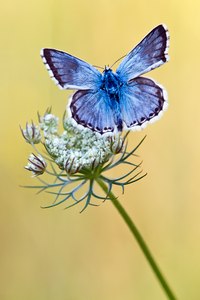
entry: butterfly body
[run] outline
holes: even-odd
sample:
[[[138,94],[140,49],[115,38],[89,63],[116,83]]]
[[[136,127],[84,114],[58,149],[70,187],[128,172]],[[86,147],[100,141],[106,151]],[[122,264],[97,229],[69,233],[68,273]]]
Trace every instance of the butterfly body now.
[[[123,84],[119,76],[109,68],[105,68],[105,69],[102,75],[102,83],[100,87],[100,88],[106,95],[108,100],[108,104],[113,113],[114,122],[117,127],[117,131],[122,131],[123,127],[123,123],[121,115],[120,102],[120,90]]]
[[[137,130],[143,128],[149,123],[157,119],[167,107],[167,94],[163,87],[151,79],[141,76],[141,75],[154,69],[165,63],[168,59],[169,36],[168,31],[165,25],[160,25],[155,28],[129,53],[125,57],[115,72],[106,66],[102,74],[91,65],[65,52],[53,49],[42,49],[41,55],[46,66],[52,78],[61,89],[73,89],[77,90],[73,95],[69,104],[69,111],[70,115],[77,123],[101,134],[117,132],[127,129]]]

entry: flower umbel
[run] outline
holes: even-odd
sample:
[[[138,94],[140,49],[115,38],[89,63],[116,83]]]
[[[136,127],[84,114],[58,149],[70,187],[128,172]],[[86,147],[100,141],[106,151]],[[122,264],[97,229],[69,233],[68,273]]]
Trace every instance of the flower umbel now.
[[[124,193],[124,187],[140,179],[147,174],[141,175],[141,170],[138,170],[141,164],[134,164],[129,160],[142,142],[130,152],[127,151],[127,135],[123,136],[119,134],[113,135],[101,135],[90,130],[76,125],[72,119],[64,116],[63,121],[63,126],[64,130],[60,135],[58,132],[58,118],[52,114],[49,108],[42,117],[39,114],[39,126],[33,126],[37,129],[40,140],[46,151],[46,155],[42,156],[33,143],[32,145],[38,154],[31,154],[29,158],[29,163],[25,168],[33,173],[41,183],[41,185],[28,187],[38,188],[41,191],[45,191],[55,196],[54,203],[45,207],[53,207],[65,202],[67,202],[66,208],[73,206],[84,201],[83,211],[88,205],[99,205],[91,201],[94,198],[101,200],[109,199],[109,195],[103,196],[98,192],[95,185],[99,180],[105,183],[110,192],[113,186],[120,186]],[[121,165],[127,166],[131,168],[124,175],[114,178],[110,178],[108,174],[111,171]],[[44,172],[48,175],[48,180],[39,178]],[[25,130],[21,129],[23,136],[27,141]],[[48,182],[50,177],[51,183]],[[48,161],[48,169],[46,161]],[[70,200],[74,201],[71,204]]]

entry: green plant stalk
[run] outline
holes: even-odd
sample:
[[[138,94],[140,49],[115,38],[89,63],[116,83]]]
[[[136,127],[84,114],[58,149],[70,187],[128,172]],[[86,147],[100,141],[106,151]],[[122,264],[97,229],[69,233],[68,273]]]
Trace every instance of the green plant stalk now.
[[[154,273],[162,287],[168,298],[168,299],[173,300],[177,300],[177,299],[172,291],[163,275],[160,270],[147,245],[142,236],[130,217],[120,203],[112,192],[108,190],[107,186],[106,185],[100,178],[96,178],[96,181],[106,194],[111,200],[113,204],[120,214],[124,221],[125,221],[131,232],[137,241],[142,251],[150,265]]]

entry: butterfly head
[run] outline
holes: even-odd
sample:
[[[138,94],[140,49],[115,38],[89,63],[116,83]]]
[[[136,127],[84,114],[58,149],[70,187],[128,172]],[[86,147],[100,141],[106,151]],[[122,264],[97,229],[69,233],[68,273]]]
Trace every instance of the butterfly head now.
[[[102,82],[101,89],[105,91],[109,94],[114,94],[118,93],[119,89],[121,85],[121,82],[118,75],[109,68],[109,66],[105,66],[105,68],[102,75]]]
[[[111,70],[108,64],[106,67],[105,65],[104,73],[106,71]]]

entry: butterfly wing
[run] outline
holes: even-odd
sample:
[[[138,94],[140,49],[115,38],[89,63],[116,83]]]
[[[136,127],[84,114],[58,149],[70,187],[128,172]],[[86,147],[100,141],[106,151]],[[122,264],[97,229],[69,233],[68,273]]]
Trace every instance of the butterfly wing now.
[[[98,89],[99,85],[100,85],[102,76],[100,72],[95,68],[91,65],[71,55],[59,50],[45,48],[41,50],[41,56],[46,67],[49,72],[50,76],[56,83],[61,89],[83,89],[81,90],[90,89]]]
[[[123,60],[119,66],[116,71],[125,83],[126,82],[143,74],[153,69],[158,67],[168,61],[169,35],[166,25],[160,25],[155,28],[135,47]]]
[[[129,83],[122,88],[120,95],[120,104],[122,119],[128,129],[138,130],[145,127],[148,122],[152,122],[156,120],[161,115],[163,110],[167,109],[167,94],[163,87],[162,87],[156,83],[151,79],[143,77],[138,77],[128,82]]]
[[[110,104],[110,100],[105,92],[98,91],[96,92],[92,90],[78,90],[72,97],[71,101],[69,105],[70,113],[72,117],[78,124],[82,125],[102,134],[108,132],[113,132],[115,127],[112,109]]]

